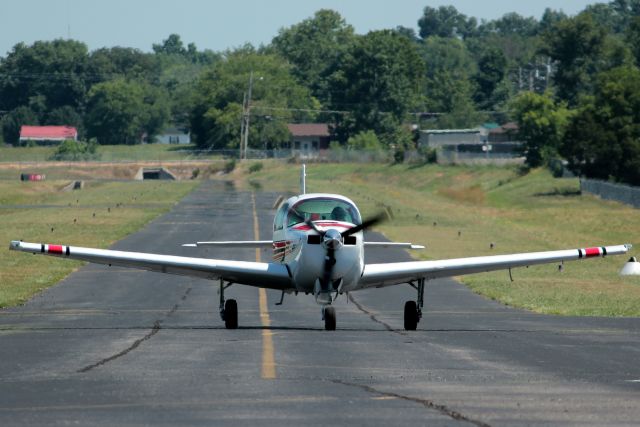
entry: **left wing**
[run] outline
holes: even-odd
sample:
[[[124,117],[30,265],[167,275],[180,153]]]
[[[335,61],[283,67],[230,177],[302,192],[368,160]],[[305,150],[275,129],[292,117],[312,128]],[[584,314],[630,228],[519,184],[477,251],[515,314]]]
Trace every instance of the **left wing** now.
[[[548,263],[552,263],[612,255],[626,254],[631,248],[631,244],[622,245],[565,250],[478,257],[431,261],[421,261],[365,265],[363,274],[358,284],[358,289],[374,287],[381,287],[411,282],[422,278],[431,279],[455,276]]]
[[[49,255],[109,265],[119,266],[172,274],[211,279],[222,279],[229,282],[272,289],[284,290],[292,288],[293,284],[286,266],[282,264],[223,260],[187,257],[123,251],[86,248],[80,247],[12,241],[9,248],[13,250],[37,254]]]

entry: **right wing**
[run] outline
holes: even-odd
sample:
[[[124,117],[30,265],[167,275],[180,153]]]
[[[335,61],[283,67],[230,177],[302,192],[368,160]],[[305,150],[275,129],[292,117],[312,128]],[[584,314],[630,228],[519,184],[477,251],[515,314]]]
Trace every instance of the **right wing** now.
[[[12,241],[8,249],[24,252],[54,256],[91,262],[101,264],[133,268],[157,272],[211,279],[222,279],[229,282],[271,289],[284,290],[294,288],[287,266],[277,263],[268,263],[222,260],[132,252],[35,243],[29,243],[18,241]]]
[[[627,253],[631,248],[631,244],[590,248],[501,255],[427,261],[417,261],[381,264],[366,264],[358,285],[358,290],[373,287],[382,287],[412,282],[421,279],[432,279],[457,276],[499,270],[507,270],[513,268],[534,265],[600,257],[611,255],[619,255]]]

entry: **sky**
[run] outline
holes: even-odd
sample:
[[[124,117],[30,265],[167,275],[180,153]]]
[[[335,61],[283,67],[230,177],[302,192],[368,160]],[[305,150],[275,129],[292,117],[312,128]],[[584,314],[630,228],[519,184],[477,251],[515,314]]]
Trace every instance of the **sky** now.
[[[368,31],[403,26],[418,30],[417,23],[425,6],[436,7],[443,5],[452,5],[465,15],[488,20],[495,19],[509,12],[540,18],[545,8],[561,9],[569,15],[574,15],[596,1],[578,0],[464,0],[434,1],[424,0],[178,0],[0,0],[0,56],[5,57],[19,41],[29,45],[38,40],[52,40],[58,38],[70,38],[87,43],[89,50],[113,46],[132,47],[150,53],[153,43],[160,43],[172,33],[179,34],[185,46],[192,42],[201,50],[208,49],[222,51],[241,46],[247,42],[256,46],[269,43],[281,28],[286,28],[312,16],[319,9],[331,9],[339,12],[358,34],[364,34]]]

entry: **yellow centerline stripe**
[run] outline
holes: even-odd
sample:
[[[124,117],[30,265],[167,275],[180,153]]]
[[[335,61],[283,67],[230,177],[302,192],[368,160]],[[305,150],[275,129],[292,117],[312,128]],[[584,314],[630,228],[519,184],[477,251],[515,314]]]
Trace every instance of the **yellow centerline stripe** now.
[[[263,327],[262,334],[263,345],[262,352],[262,364],[261,375],[263,379],[276,379],[274,350],[272,332],[270,329],[271,323],[268,310],[267,297],[265,288],[259,288],[259,305],[261,322]],[[255,194],[252,192],[252,203],[254,223],[254,240],[260,240],[258,219],[256,207]],[[261,258],[260,249],[256,247],[255,252],[256,262],[260,262]]]

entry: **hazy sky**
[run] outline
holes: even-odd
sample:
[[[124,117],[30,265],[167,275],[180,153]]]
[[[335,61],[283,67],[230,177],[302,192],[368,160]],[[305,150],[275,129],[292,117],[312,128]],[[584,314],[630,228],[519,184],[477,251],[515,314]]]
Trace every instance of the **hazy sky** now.
[[[425,6],[454,5],[461,13],[481,19],[494,19],[508,12],[539,18],[546,7],[561,9],[568,14],[573,15],[596,1],[578,0],[453,0],[446,1],[412,0],[178,0],[0,0],[0,56],[4,56],[19,42],[30,44],[37,40],[49,40],[68,37],[85,42],[91,50],[103,47],[124,46],[150,51],[153,43],[159,43],[172,33],[179,34],[185,45],[193,41],[199,50],[206,49],[220,51],[239,46],[247,42],[257,45],[269,43],[281,27],[288,27],[310,17],[320,8],[336,9],[361,35],[371,30],[395,27],[399,25],[417,29],[417,22]]]

